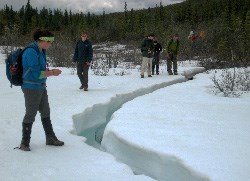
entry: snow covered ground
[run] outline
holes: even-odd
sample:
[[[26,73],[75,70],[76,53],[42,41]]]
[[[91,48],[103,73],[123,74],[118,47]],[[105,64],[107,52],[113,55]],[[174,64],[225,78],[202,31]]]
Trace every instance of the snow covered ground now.
[[[22,92],[19,87],[10,88],[6,78],[4,61],[0,59],[0,82],[1,86],[0,93],[0,179],[5,181],[20,180],[26,180],[30,181],[37,180],[78,180],[97,181],[104,180],[124,181],[133,180],[140,181],[155,180],[187,181],[198,180],[233,181],[237,180],[244,181],[250,180],[250,144],[249,140],[250,136],[250,94],[245,94],[238,98],[228,98],[216,96],[211,93],[212,82],[209,74],[204,73],[196,75],[194,80],[185,82],[185,77],[181,75],[175,76],[170,76],[165,73],[149,78],[141,79],[137,70],[132,70],[131,75],[119,76],[114,75],[104,76],[96,76],[90,73],[89,82],[89,92],[79,91],[79,81],[76,75],[71,75],[69,69],[62,68],[62,75],[58,77],[52,77],[48,79],[48,92],[51,109],[51,117],[57,137],[66,143],[63,147],[46,146],[44,133],[38,113],[32,130],[31,141],[31,152],[24,152],[13,148],[20,145],[21,137],[21,126],[24,113],[24,100]],[[182,66],[179,71],[184,75],[184,71],[191,73],[201,72],[201,68]],[[95,139],[102,142],[101,146],[96,143]],[[107,123],[105,131],[103,129]],[[0,54],[1,59],[4,57]]]

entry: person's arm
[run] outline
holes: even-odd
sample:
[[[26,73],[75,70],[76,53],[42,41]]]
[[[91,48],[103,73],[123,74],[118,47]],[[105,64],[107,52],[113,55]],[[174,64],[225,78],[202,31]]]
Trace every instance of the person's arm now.
[[[78,42],[77,42],[74,53],[73,58],[73,60],[71,61],[76,62],[77,61],[78,53]]]
[[[87,47],[86,51],[87,49],[86,53],[87,51],[88,53],[86,61],[86,64],[89,66],[91,66],[93,57],[93,50],[92,45],[90,41],[88,41],[87,44],[86,49]]]
[[[38,59],[38,55],[35,49],[31,48],[29,48],[24,51],[22,59],[23,59],[23,65],[24,69],[28,70],[29,68],[32,78],[33,79],[38,79],[40,75],[41,71],[40,62]]]
[[[162,47],[159,43],[159,52],[163,51],[162,50]]]
[[[148,51],[148,47],[146,47],[146,43],[144,39],[143,42],[141,44],[141,51],[143,52],[144,51]]]
[[[179,40],[177,40],[177,42],[176,53],[178,56],[179,52],[179,48],[180,50],[179,45]]]
[[[167,42],[166,51],[166,56],[168,60],[169,58],[169,51],[170,41]]]
[[[149,47],[151,54],[154,50],[154,44],[152,40],[151,39],[150,47],[150,49]]]
[[[91,43],[90,41],[89,52],[89,58],[88,62],[91,64],[93,57],[93,48]]]
[[[45,78],[51,76],[59,76],[57,75],[61,74],[62,71],[59,69],[53,69],[51,70],[41,71],[41,73],[39,79]]]

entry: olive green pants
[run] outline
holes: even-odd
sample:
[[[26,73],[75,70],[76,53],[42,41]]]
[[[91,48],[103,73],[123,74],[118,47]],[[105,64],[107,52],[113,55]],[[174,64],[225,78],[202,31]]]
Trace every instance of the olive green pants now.
[[[177,72],[177,55],[172,53],[169,53],[169,58],[167,60],[167,69],[168,73],[172,72],[174,72],[172,71]]]

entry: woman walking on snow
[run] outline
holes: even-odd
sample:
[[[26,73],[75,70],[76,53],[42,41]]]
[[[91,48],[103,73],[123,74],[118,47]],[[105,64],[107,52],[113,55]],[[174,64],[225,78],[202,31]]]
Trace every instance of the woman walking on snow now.
[[[50,118],[50,109],[48,100],[48,96],[46,87],[46,83],[47,77],[52,76],[57,76],[61,74],[61,70],[57,69],[48,70],[46,66],[46,50],[50,48],[51,45],[54,40],[54,36],[50,31],[46,30],[42,30],[38,29],[33,34],[33,39],[35,40],[24,52],[22,56],[23,74],[23,83],[21,87],[24,94],[25,104],[26,111],[23,119],[22,128],[22,139],[20,149],[24,151],[30,151],[30,138],[32,127],[32,125],[35,120],[36,115],[39,110],[41,118],[46,137],[46,145],[62,146],[65,143],[59,140],[58,140],[53,130]]]

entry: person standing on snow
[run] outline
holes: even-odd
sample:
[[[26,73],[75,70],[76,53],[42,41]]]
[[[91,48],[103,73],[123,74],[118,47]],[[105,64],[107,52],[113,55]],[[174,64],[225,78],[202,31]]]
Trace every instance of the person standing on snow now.
[[[152,67],[152,75],[154,75],[154,70],[156,67],[156,74],[159,75],[159,67],[160,55],[161,50],[162,52],[162,47],[155,39],[154,42],[154,53]]]
[[[92,61],[93,55],[93,51],[91,42],[87,39],[87,33],[82,31],[81,40],[78,41],[76,45],[74,54],[73,58],[73,62],[76,62],[77,64],[77,74],[80,80],[81,84],[80,88],[78,89],[84,89],[84,91],[88,91],[88,71]]]
[[[179,50],[179,38],[178,34],[175,34],[168,43],[167,46],[166,50],[167,52],[167,70],[169,75],[173,75],[173,72],[174,70],[174,75],[178,75],[177,66],[177,58]],[[172,68],[173,70],[172,72]],[[173,68],[172,67],[173,65]]]
[[[47,77],[53,76],[57,76],[61,74],[61,70],[57,69],[48,70],[46,66],[46,50],[50,48],[51,45],[54,40],[54,36],[50,31],[46,30],[41,30],[39,29],[33,32],[33,38],[35,41],[30,45],[35,48],[27,48],[24,52],[22,56],[23,76],[23,83],[21,87],[24,95],[26,112],[22,123],[22,139],[21,144],[19,148],[24,151],[30,151],[30,140],[32,125],[35,120],[36,115],[39,110],[41,118],[46,137],[46,145],[62,146],[65,143],[59,140],[58,140],[54,133],[50,118],[50,108],[48,100],[48,96],[46,87],[46,83]]]
[[[154,36],[154,34],[153,33],[149,33],[147,37],[147,38],[144,39],[141,45],[142,58],[141,71],[141,78],[144,78],[144,73],[147,68],[148,77],[152,77],[151,73],[152,69],[152,61],[154,46],[153,42]]]
[[[191,42],[191,48],[194,49],[195,49],[196,45],[196,40],[197,42],[198,36],[193,32],[195,31],[190,31],[190,33],[188,37],[188,38]]]

